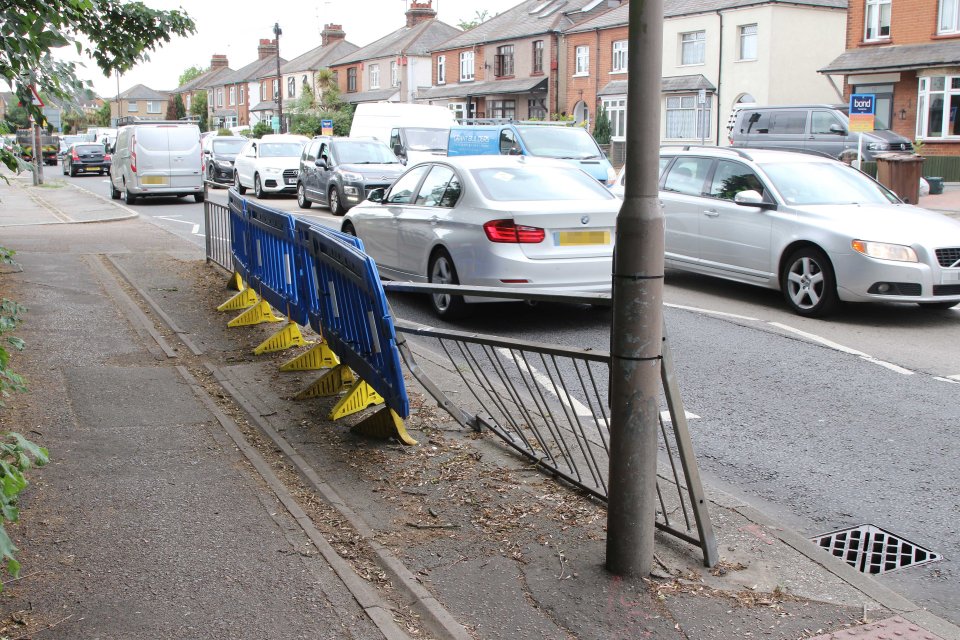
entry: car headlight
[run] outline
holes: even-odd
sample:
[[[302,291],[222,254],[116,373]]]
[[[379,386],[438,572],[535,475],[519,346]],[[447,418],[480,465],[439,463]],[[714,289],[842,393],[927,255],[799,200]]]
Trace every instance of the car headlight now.
[[[919,262],[916,253],[911,247],[895,244],[874,242],[859,240],[852,240],[851,245],[854,250],[864,255],[871,257],[885,260],[909,262]]]
[[[867,144],[867,149],[871,151],[885,151],[890,149],[890,144],[883,142],[871,142]]]
[[[342,179],[353,182],[363,182],[364,178],[362,174],[346,171],[342,172]]]
[[[216,161],[216,163],[219,167],[225,169],[229,169],[232,165],[232,163],[228,161],[224,160],[220,160]]]
[[[274,167],[264,167],[263,170],[266,173],[282,173],[283,169],[282,168]]]

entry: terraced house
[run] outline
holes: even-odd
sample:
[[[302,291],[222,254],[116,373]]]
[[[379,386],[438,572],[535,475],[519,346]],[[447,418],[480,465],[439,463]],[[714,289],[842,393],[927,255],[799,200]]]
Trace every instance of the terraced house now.
[[[278,108],[275,98],[280,87],[277,72],[277,41],[269,39],[260,39],[257,50],[258,54],[257,59],[234,72],[215,79],[207,84],[209,120],[212,128],[253,126],[262,120],[268,123]],[[280,65],[287,61],[280,58]]]
[[[296,57],[281,67],[282,83],[285,106],[283,111],[294,108],[296,101],[304,95],[304,90],[308,88],[314,96],[319,96],[320,92],[317,82],[317,75],[321,70],[329,68],[331,63],[357,50],[358,46],[347,41],[341,25],[335,24],[326,24],[321,34],[321,45]]]
[[[207,93],[207,88],[210,84],[215,83],[233,73],[229,66],[227,55],[215,54],[211,58],[210,66],[204,73],[185,83],[173,91],[171,95],[180,95],[187,113],[189,116],[198,93]]]

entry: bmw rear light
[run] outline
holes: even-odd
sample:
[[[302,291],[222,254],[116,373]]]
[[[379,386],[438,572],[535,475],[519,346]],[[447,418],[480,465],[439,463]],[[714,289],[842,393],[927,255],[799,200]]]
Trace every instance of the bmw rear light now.
[[[491,242],[500,243],[523,243],[534,244],[542,242],[545,238],[545,229],[521,225],[516,225],[514,221],[509,219],[487,221],[483,226],[486,236]]]
[[[79,157],[76,149],[73,149],[72,152],[71,156],[72,160],[79,160]]]

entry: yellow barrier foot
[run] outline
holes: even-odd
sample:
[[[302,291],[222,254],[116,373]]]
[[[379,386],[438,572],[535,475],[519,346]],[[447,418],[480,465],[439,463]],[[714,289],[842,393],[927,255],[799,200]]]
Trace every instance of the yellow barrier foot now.
[[[294,397],[295,400],[300,400],[317,397],[326,397],[337,395],[354,382],[353,373],[346,365],[339,364],[324,374],[309,386]]]
[[[336,420],[346,416],[351,415],[372,406],[385,403],[384,399],[364,381],[358,379],[351,387],[343,398],[341,398],[331,411],[328,418],[332,420]]]
[[[383,440],[395,439],[403,444],[412,446],[419,443],[409,435],[405,428],[403,421],[395,411],[385,406],[352,427],[350,432]]]
[[[228,288],[237,291],[242,291],[246,288],[240,275],[238,272],[234,272],[230,279],[228,284]]]
[[[293,322],[289,323],[269,337],[254,349],[253,353],[256,355],[284,350],[294,346],[304,346],[309,343],[305,340],[300,330],[299,325]]]
[[[248,326],[268,322],[281,322],[285,319],[274,315],[270,306],[265,300],[261,300],[259,303],[243,312],[228,323],[228,327]]]
[[[217,307],[217,311],[236,311],[249,308],[257,304],[258,298],[256,294],[252,289],[248,288],[241,290],[227,301]]]
[[[317,370],[334,367],[340,364],[339,360],[329,347],[325,340],[321,338],[320,342],[314,345],[308,350],[285,363],[280,367],[280,371],[298,371]]]

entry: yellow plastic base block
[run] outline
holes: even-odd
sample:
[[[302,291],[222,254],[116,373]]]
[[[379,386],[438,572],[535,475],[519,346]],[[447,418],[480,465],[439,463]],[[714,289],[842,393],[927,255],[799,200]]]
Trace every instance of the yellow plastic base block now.
[[[228,283],[228,288],[237,291],[242,291],[246,288],[240,275],[238,272],[234,272],[230,279]]]
[[[339,360],[329,347],[325,340],[321,338],[320,342],[315,344],[308,350],[285,363],[280,367],[280,371],[284,372],[289,371],[303,371],[324,369],[334,367],[340,364]]]
[[[357,380],[351,387],[343,398],[341,398],[331,411],[328,418],[332,420],[336,420],[346,416],[351,415],[372,406],[385,403],[384,398],[365,382],[361,380]]]
[[[268,353],[285,350],[294,346],[304,346],[310,343],[304,339],[299,326],[293,322],[288,322],[285,326],[269,337],[253,350],[254,355],[260,355],[264,353]]]
[[[351,432],[369,437],[386,440],[395,439],[403,444],[412,446],[419,443],[409,435],[405,428],[403,421],[396,412],[388,407],[384,407],[350,428]]]
[[[282,322],[284,318],[275,316],[269,304],[262,299],[259,303],[243,312],[228,323],[228,327],[248,326],[268,322]]]
[[[257,304],[258,298],[256,294],[252,289],[248,288],[241,290],[227,301],[217,307],[217,311],[236,311],[249,308]]]
[[[354,382],[353,372],[345,365],[339,364],[324,374],[305,389],[297,394],[293,399],[300,400],[318,397],[326,397],[337,395]]]

